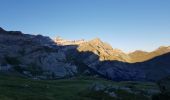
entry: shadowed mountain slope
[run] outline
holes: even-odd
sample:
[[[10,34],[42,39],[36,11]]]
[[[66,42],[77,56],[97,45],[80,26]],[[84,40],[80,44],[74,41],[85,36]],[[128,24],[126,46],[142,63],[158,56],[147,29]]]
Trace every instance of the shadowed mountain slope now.
[[[80,64],[81,62],[81,68],[83,64],[86,67],[83,67],[84,71],[84,72],[81,69],[82,73],[88,72],[90,67],[90,71],[93,70],[93,72],[96,72],[102,76],[103,76],[109,79],[114,80],[120,81],[123,80],[128,80],[153,81],[158,80],[169,75],[170,73],[170,64],[168,60],[170,60],[170,51],[169,47],[161,47],[156,50],[152,52],[138,51],[133,52],[129,54],[124,53],[120,50],[116,49],[114,49],[108,44],[103,42],[99,39],[98,38],[90,41],[87,41],[78,45],[72,45],[68,46],[63,45],[62,47],[63,49],[70,58]]]
[[[62,39],[59,40],[61,41],[55,41],[55,43],[60,44],[62,46],[69,46],[68,44],[73,45],[75,45],[79,47],[76,49],[80,52],[84,52],[88,51],[92,52],[97,55],[99,56],[100,61],[115,60],[124,62],[133,63],[139,62],[143,62],[148,60],[166,53],[170,52],[170,46],[164,47],[166,46],[162,46],[155,50],[151,52],[148,52],[139,50],[129,53],[125,53],[122,51],[118,49],[114,49],[107,43],[103,42],[98,38],[94,39],[93,40],[80,42],[80,41],[73,40],[74,42],[74,44],[73,44],[72,40],[69,44],[69,41]],[[67,44],[66,43],[65,45],[65,41],[67,41]]]
[[[48,37],[47,37],[40,35],[35,35],[23,34],[22,32],[16,31],[6,31],[1,28],[0,29],[0,71],[7,72],[18,72],[21,74],[32,77],[39,77],[44,79],[48,78],[60,78],[69,76],[73,76],[77,71],[75,66],[68,61],[67,62],[65,53],[61,51],[59,47]]]
[[[34,35],[24,34],[18,31],[6,31],[1,28],[0,29],[0,72],[13,72],[28,76],[34,78],[49,79],[54,78],[52,79],[61,78],[72,77],[78,75],[90,75],[94,76],[98,75],[115,81],[122,81],[126,80],[131,81],[156,81],[170,75],[170,62],[169,64],[170,58],[169,47],[162,47],[155,51],[150,53],[139,51],[128,55],[117,49],[113,49],[109,44],[103,42],[98,38],[90,41],[86,41],[79,44],[73,45],[61,45],[63,44],[58,45],[48,37],[43,36],[39,35]],[[147,59],[143,59],[144,55]]]

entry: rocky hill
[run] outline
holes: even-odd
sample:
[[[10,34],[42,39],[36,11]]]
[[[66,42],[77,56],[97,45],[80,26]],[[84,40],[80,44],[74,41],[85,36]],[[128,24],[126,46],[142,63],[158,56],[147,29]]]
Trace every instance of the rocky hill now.
[[[49,79],[66,78],[75,76],[80,75],[87,75],[98,76],[102,77],[116,81],[122,81],[126,80],[131,81],[156,81],[170,75],[170,62],[169,64],[170,56],[170,47],[161,47],[156,50],[152,52],[137,51],[127,54],[118,49],[114,49],[107,43],[103,42],[98,38],[88,41],[81,40],[75,41],[68,41],[63,39],[59,39],[55,41],[52,40],[48,37],[40,35],[34,35],[24,34],[18,31],[6,31],[0,27],[0,73],[3,72],[13,73],[31,77],[34,78]]]
[[[54,41],[57,43],[55,44],[61,44],[59,45],[67,47],[64,49],[70,48],[70,46],[77,46],[76,50],[77,49],[80,52],[88,52],[88,51],[93,53],[98,56],[99,56],[99,60],[101,61],[110,60],[116,60],[125,62],[129,62],[130,60],[129,56],[122,51],[118,49],[113,49],[108,43],[102,42],[99,38],[95,38],[95,39],[88,41],[86,41],[82,40],[84,41],[76,40],[70,41],[62,39],[62,41],[60,38],[60,42],[58,38],[56,42],[56,38]],[[65,42],[66,41],[68,42]]]
[[[134,52],[128,54],[128,55],[131,59],[132,64],[134,62],[141,62],[146,61],[155,57],[165,54],[170,52],[170,46],[165,47],[167,46],[162,46],[157,49],[151,52],[142,51],[138,50]]]
[[[129,54],[127,54],[118,49],[114,49],[108,44],[103,42],[99,39],[98,38],[90,41],[85,42],[75,46],[71,46],[72,48],[63,45],[64,49],[64,51],[68,53],[68,55],[79,63],[81,62],[82,63],[80,64],[85,66],[83,74],[85,72],[90,72],[92,69],[92,73],[95,72],[100,75],[106,78],[119,81],[124,80],[137,80],[144,81],[148,80],[149,81],[153,81],[158,80],[169,75],[170,75],[170,64],[168,60],[170,60],[170,51],[169,47],[161,47],[156,50],[152,52],[147,52],[138,50]],[[83,66],[78,66],[81,67]]]
[[[99,55],[99,59],[100,61],[111,60],[115,60],[122,61],[124,62],[129,61],[129,57],[124,53],[120,50],[118,49],[114,49],[107,43],[102,42],[99,38],[95,38],[97,39],[94,39],[90,41],[83,43],[78,46],[78,51],[81,52],[85,52],[90,51],[97,55],[98,57]]]
[[[6,31],[1,28],[0,29],[0,71],[3,72],[18,72],[21,74],[32,77],[37,77],[45,79],[48,78],[60,78],[65,77],[72,76],[77,72],[76,67],[75,65],[66,60],[66,57],[64,52],[60,50],[60,48],[48,37],[43,36],[39,35],[33,35],[23,34],[22,32],[16,31]]]
[[[162,46],[155,50],[151,52],[149,52],[138,50],[135,51],[130,53],[125,53],[122,51],[121,50],[112,48],[109,44],[102,41],[98,38],[89,41],[81,40],[76,40],[70,41],[62,39],[57,38],[57,39],[53,40],[56,41],[54,42],[62,46],[69,46],[73,45],[77,46],[77,50],[80,52],[85,52],[89,51],[92,52],[98,56],[99,56],[99,60],[102,61],[113,60],[125,62],[131,63],[142,62],[149,60],[153,58],[170,52],[170,46]]]

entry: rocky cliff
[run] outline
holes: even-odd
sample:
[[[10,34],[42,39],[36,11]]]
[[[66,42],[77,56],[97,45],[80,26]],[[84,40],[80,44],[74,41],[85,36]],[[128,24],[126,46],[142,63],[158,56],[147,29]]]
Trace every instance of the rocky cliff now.
[[[24,75],[33,77],[50,78],[61,78],[65,77],[72,76],[77,72],[76,66],[68,61],[67,60],[64,52],[48,37],[43,36],[39,35],[35,35],[23,34],[22,32],[16,31],[6,31],[1,28],[0,29],[0,71],[3,72],[19,72],[19,73]]]

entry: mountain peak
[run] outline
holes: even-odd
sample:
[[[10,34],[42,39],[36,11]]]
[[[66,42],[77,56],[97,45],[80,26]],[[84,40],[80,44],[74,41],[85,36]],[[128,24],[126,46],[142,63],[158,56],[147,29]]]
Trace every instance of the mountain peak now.
[[[101,39],[99,38],[95,38],[89,41],[91,43],[100,44],[98,43],[103,43]]]
[[[92,39],[95,41],[101,41],[101,39],[97,37],[97,38]]]
[[[93,39],[91,40],[93,41],[102,42],[100,38],[95,38]]]
[[[55,43],[57,43],[59,45],[78,45],[83,43],[86,42],[84,39],[78,40],[66,40],[62,38],[59,36],[54,39]]]
[[[149,52],[141,50],[136,50],[127,54],[134,54],[145,53],[149,53]]]
[[[0,27],[0,32],[5,32],[5,30],[4,29]]]
[[[166,49],[170,49],[170,46],[161,46],[156,50]]]

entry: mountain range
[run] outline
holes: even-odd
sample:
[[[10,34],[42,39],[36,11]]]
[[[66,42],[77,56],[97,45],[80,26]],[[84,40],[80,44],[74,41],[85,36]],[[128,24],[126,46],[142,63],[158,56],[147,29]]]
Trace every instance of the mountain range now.
[[[106,60],[114,60],[126,62],[130,63],[143,62],[153,58],[170,52],[170,46],[161,46],[155,50],[151,52],[150,52],[139,50],[133,51],[135,52],[126,53],[119,49],[114,49],[107,43],[103,42],[98,38],[88,41],[83,40],[85,39],[79,40],[75,40],[71,41],[69,40],[65,40],[60,37],[58,41],[58,38],[57,38],[54,40],[55,42],[56,43],[63,46],[70,45],[76,45],[79,47],[77,48],[79,52],[83,52],[90,51],[99,56],[99,57],[101,61]]]
[[[160,47],[154,51],[150,52],[142,51],[138,50],[130,53],[125,53],[118,49],[114,49],[107,43],[103,42],[98,38],[89,41],[81,40],[75,40],[71,41],[69,40],[65,40],[59,37],[53,40],[48,37],[40,35],[35,35],[25,34],[19,31],[7,31],[1,28],[0,29],[0,73],[13,73],[33,78],[48,79],[53,79],[73,77],[79,75],[85,75],[98,76],[115,81],[126,81],[124,80],[133,81],[156,81],[161,79],[170,75],[170,46],[165,47],[164,45]]]

